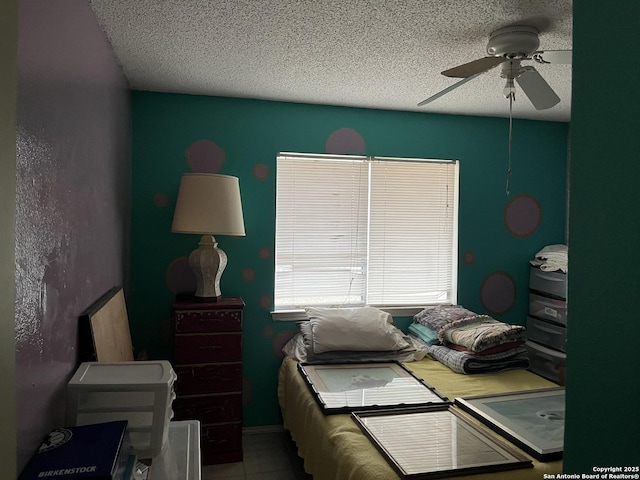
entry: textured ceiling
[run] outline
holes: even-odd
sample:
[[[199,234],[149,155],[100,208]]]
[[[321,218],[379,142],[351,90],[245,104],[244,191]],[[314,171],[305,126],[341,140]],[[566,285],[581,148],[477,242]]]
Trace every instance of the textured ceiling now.
[[[441,71],[484,56],[489,34],[498,28],[513,24],[533,25],[540,30],[540,50],[572,49],[572,0],[209,0],[90,0],[97,18],[107,35],[132,89],[398,110],[503,117],[508,116],[509,102],[501,95],[504,84],[498,68],[487,72],[428,105],[417,107],[419,102],[452,84],[457,80],[441,76]],[[517,92],[513,110],[513,117],[557,121],[570,121],[571,65],[534,65],[561,98],[561,102],[550,110],[536,111],[522,92]]]

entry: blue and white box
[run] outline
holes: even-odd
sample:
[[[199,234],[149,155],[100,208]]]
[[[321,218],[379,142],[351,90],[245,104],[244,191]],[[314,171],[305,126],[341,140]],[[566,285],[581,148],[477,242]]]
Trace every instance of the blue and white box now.
[[[48,435],[20,475],[19,480],[37,480],[41,479],[72,480],[80,479],[89,480],[123,480],[128,461],[133,452],[130,447],[127,429],[127,421],[116,421],[105,423],[55,429]]]

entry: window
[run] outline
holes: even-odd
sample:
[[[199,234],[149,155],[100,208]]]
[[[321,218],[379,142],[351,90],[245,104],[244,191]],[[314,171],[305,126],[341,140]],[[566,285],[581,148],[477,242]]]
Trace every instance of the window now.
[[[297,310],[309,306],[361,306],[394,307],[456,302],[457,250],[458,161],[430,160],[281,153],[277,158],[275,274],[274,305],[276,311]]]

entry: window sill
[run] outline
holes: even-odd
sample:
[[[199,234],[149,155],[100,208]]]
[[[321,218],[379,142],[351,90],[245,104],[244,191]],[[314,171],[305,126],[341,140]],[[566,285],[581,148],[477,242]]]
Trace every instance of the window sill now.
[[[281,322],[294,321],[304,321],[308,320],[304,310],[300,309],[301,310],[289,310],[273,311],[271,312],[272,320]],[[390,314],[395,317],[411,317],[423,310],[426,306],[399,306],[395,307],[375,307]]]

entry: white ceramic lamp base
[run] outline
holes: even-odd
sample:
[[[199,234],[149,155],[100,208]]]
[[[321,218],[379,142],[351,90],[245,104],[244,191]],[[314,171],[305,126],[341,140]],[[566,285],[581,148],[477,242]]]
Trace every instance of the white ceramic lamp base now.
[[[196,279],[197,285],[195,296],[216,300],[221,298],[220,281],[222,274],[227,264],[227,255],[223,250],[219,249],[215,238],[211,235],[202,235],[199,243],[199,247],[190,254],[189,259],[189,265]]]

